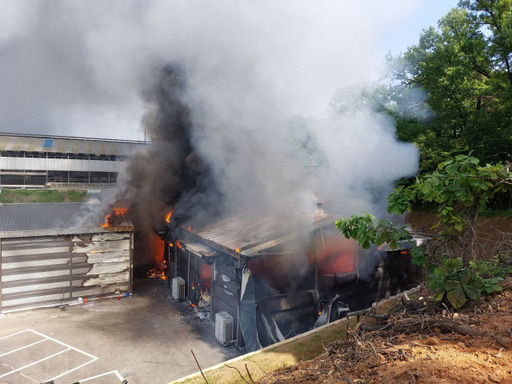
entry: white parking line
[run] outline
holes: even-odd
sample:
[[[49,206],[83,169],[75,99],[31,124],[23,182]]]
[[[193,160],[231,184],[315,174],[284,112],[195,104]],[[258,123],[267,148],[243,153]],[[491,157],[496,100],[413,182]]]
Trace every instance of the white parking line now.
[[[47,339],[43,339],[27,345],[18,348],[2,354],[0,354],[0,357],[2,357],[18,351],[22,350],[26,348],[28,348],[34,345],[47,341]]]
[[[31,329],[28,330],[42,337],[44,337],[48,339],[66,347],[70,349],[74,350],[87,356],[94,359],[98,359],[98,358],[88,353],[77,348],[71,346],[67,344],[48,336],[38,332]]]
[[[24,366],[13,369],[13,370],[2,375],[0,375],[0,378],[22,370],[32,366],[49,359],[59,355],[70,350],[71,349],[67,349],[60,351],[52,355],[48,356],[44,358],[31,363]]]
[[[31,330],[25,329],[27,330],[23,330],[6,336],[0,337],[0,341],[11,337],[14,336],[18,335],[22,333],[30,331]]]
[[[97,358],[96,358],[85,363],[72,369],[67,371],[64,373],[54,377],[46,380],[47,381],[51,381],[66,375],[87,365],[97,360]]]
[[[25,349],[45,341],[50,341],[65,347],[65,349],[54,354],[21,367],[15,368],[11,371],[0,375],[1,378],[38,364],[44,361],[48,360],[68,351],[75,351],[90,358],[90,360],[82,364],[52,378],[45,380],[46,381],[51,381],[66,375],[83,367],[99,359],[98,358],[86,352],[62,342],[58,340],[31,329],[27,329],[0,338],[0,341],[27,332],[31,332],[43,338],[43,339],[7,352],[3,353],[0,357]],[[106,374],[115,373],[122,382],[122,378],[117,371],[112,371]]]
[[[88,381],[101,377],[111,374],[115,374],[121,382],[124,380],[123,378],[117,370],[112,371],[108,372],[102,374],[91,377],[77,381],[80,383]]]

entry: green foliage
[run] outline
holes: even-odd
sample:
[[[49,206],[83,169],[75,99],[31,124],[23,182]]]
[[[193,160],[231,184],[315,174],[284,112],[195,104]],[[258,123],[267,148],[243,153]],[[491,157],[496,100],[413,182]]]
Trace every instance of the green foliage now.
[[[388,197],[388,213],[403,214],[415,203],[431,203],[437,206],[438,223],[434,226],[440,228],[440,236],[445,239],[454,238],[463,239],[463,230],[469,226],[469,241],[459,243],[472,244],[476,234],[476,219],[481,208],[485,208],[487,203],[494,197],[495,193],[512,190],[512,178],[506,166],[500,164],[480,166],[477,157],[460,155],[439,164],[436,171],[418,178],[409,186],[399,185]],[[412,265],[426,266],[428,271],[426,279],[427,287],[435,292],[435,300],[446,300],[455,308],[461,308],[467,301],[477,299],[484,293],[493,293],[501,290],[499,283],[506,272],[512,272],[508,269],[499,268],[497,263],[475,262],[472,254],[473,248],[465,249],[461,258],[445,258],[435,261],[436,255],[429,255],[424,248],[417,247],[411,250]],[[336,226],[346,237],[355,239],[365,250],[373,244],[380,245],[387,242],[392,249],[396,249],[401,241],[408,238],[409,234],[405,226],[399,227],[385,220],[378,220],[372,215],[366,213],[349,219],[342,218],[336,222]]]
[[[434,227],[441,229],[441,234],[453,236],[462,232],[464,228],[468,227],[477,216],[480,210],[484,208],[497,192],[512,191],[512,178],[506,166],[502,164],[487,164],[481,167],[477,158],[459,154],[455,159],[445,161],[439,164],[436,171],[416,179],[415,183],[406,187],[402,186],[395,189],[388,197],[388,213],[401,214],[409,210],[413,203],[434,203],[437,207],[438,221]]]
[[[0,203],[45,203],[68,202],[84,202],[87,198],[87,191],[78,191],[72,190],[68,191],[46,190],[4,190],[1,191],[0,198]]]
[[[372,215],[366,213],[362,215],[354,215],[349,219],[343,218],[336,221],[336,228],[341,231],[345,237],[355,239],[363,249],[369,249],[372,244],[381,245],[387,242],[391,249],[397,249],[401,241],[408,239],[410,234],[406,229],[405,225],[400,227],[390,222],[383,220],[378,220]]]
[[[509,112],[512,108],[512,0],[464,0],[440,20],[437,28],[431,27],[424,30],[417,44],[411,47],[401,56],[387,58],[392,69],[387,86],[387,93],[379,90],[379,94],[385,94],[387,99],[382,105],[397,121],[397,136],[403,140],[414,142],[420,150],[421,158],[420,173],[433,172],[437,164],[449,158],[472,151],[474,156],[485,162],[507,161],[511,159],[512,137],[512,116]],[[405,114],[395,108],[420,89],[426,93],[424,100],[431,110],[430,117],[425,119],[424,107],[407,109]]]
[[[420,266],[421,267],[425,267],[427,263],[427,252],[425,248],[420,246],[419,246],[412,248],[410,252],[411,256],[411,261],[412,265]]]
[[[433,297],[437,302],[445,299],[456,309],[460,308],[466,303],[468,299],[473,300],[479,299],[483,293],[490,294],[495,292],[499,292],[503,289],[499,283],[503,278],[494,274],[488,275],[492,268],[489,263],[480,263],[482,264],[471,263],[469,267],[463,268],[462,258],[446,258],[441,260],[440,264],[432,268],[431,273],[427,276],[426,281],[427,287],[435,292]]]

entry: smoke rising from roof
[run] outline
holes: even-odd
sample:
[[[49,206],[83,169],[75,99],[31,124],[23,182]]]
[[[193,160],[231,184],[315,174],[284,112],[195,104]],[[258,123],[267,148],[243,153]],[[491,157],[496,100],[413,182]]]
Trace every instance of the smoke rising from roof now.
[[[140,214],[148,220],[160,211],[161,204],[173,204],[179,200],[195,206],[236,211],[251,209],[298,215],[314,211],[316,197],[327,197],[331,210],[343,214],[355,213],[382,203],[382,194],[396,178],[415,174],[418,156],[414,146],[396,142],[393,123],[368,111],[350,115],[328,115],[328,104],[337,89],[377,80],[379,73],[376,44],[380,32],[399,17],[393,10],[407,8],[408,1],[400,0],[393,5],[375,0],[362,2],[314,1],[175,1],[154,0],[149,2],[118,0],[100,1],[5,1],[2,6],[16,17],[17,23],[0,23],[0,113],[3,130],[133,138],[141,133],[138,121],[155,143],[149,153],[139,155],[130,164],[126,177],[128,199],[156,207],[154,213],[140,208]]]

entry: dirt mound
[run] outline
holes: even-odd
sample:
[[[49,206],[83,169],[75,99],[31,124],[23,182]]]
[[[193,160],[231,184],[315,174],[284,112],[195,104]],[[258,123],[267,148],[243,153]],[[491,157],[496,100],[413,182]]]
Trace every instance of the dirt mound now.
[[[410,303],[406,302],[401,306],[386,320],[374,328],[362,327],[351,333],[347,341],[337,341],[325,347],[325,353],[313,360],[279,370],[258,381],[259,384],[318,383],[380,384],[385,383],[461,383],[512,383],[512,293],[508,290],[502,293],[486,297],[455,313],[446,310],[441,307],[431,306],[423,299]]]

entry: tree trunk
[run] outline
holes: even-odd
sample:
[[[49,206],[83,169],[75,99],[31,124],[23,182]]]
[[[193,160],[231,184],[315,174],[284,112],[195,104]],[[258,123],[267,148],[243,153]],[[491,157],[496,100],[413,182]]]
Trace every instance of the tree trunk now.
[[[463,263],[463,267],[465,268],[469,267],[470,261],[475,259],[475,244],[477,232],[476,227],[479,214],[480,197],[478,197],[475,202],[473,209],[474,209],[474,214],[470,223],[469,221],[470,230],[469,247],[468,252],[464,252],[462,259]]]

